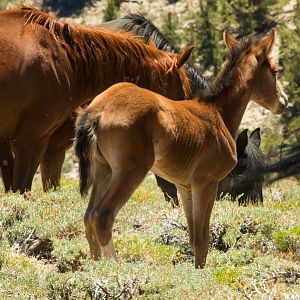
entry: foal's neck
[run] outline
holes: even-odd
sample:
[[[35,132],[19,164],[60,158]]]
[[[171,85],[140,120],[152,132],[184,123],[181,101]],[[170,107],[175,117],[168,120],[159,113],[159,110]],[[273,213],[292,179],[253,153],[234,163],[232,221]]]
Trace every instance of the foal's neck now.
[[[232,79],[232,83],[216,96],[216,103],[218,103],[218,109],[225,124],[233,138],[235,139],[237,132],[246,109],[249,102],[252,90],[252,84],[254,77],[255,69],[250,67],[244,68],[246,67],[237,66],[234,74]]]

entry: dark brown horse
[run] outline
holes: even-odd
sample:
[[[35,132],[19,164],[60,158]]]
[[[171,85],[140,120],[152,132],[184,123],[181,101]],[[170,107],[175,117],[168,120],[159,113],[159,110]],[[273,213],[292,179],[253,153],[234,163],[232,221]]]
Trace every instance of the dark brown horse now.
[[[75,108],[85,103],[114,83],[125,81],[129,81],[150,89],[174,99],[179,99],[188,95],[190,90],[190,85],[184,69],[180,68],[187,60],[191,52],[191,48],[179,55],[164,52],[143,43],[140,39],[125,32],[112,32],[102,29],[64,23],[38,10],[26,7],[21,9],[0,12],[0,106],[1,121],[0,130],[0,162],[6,190],[10,189],[22,192],[30,190],[34,174],[47,148],[49,136],[69,117]]]
[[[224,40],[229,50],[229,57],[216,79],[210,91],[191,101],[173,101],[150,91],[129,83],[116,84],[94,99],[77,121],[75,148],[80,162],[80,188],[83,195],[87,193],[89,186],[93,187],[85,217],[86,233],[92,256],[96,259],[103,255],[108,258],[116,256],[112,240],[112,229],[117,213],[142,181],[149,170],[175,184],[181,196],[189,228],[190,243],[195,255],[195,267],[203,267],[207,256],[209,240],[209,221],[219,182],[235,165],[237,161],[235,138],[242,118],[250,98],[262,106],[277,114],[282,112],[287,104],[278,85],[276,75],[277,69],[269,57],[274,40],[275,31],[263,39],[249,39],[240,43],[225,32]]]

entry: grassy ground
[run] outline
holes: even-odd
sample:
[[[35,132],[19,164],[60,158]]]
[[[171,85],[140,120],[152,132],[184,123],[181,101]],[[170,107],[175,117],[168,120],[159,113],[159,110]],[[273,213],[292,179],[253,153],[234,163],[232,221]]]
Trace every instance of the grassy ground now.
[[[19,195],[1,193],[0,224],[0,299],[244,299],[300,299],[300,186],[298,181],[283,181],[278,185],[266,189],[264,206],[241,207],[225,199],[215,204],[211,224],[211,247],[205,269],[195,270],[192,263],[193,259],[187,241],[186,223],[181,209],[173,209],[163,199],[162,195],[154,183],[153,177],[149,176],[122,210],[114,227],[114,236],[119,262],[107,261],[94,262],[90,259],[87,242],[84,235],[83,216],[88,200],[80,198],[77,189],[77,181],[64,179],[61,191],[44,194],[40,189],[40,181],[35,182],[34,189],[26,199]]]

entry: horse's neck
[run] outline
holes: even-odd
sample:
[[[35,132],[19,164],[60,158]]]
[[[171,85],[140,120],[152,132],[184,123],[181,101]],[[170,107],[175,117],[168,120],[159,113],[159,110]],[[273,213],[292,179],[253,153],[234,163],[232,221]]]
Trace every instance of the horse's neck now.
[[[227,97],[224,97],[225,102],[228,102],[220,106],[220,113],[225,124],[231,134],[233,138],[235,138],[239,127],[246,109],[250,99],[250,91],[249,93],[245,92],[244,94],[240,93],[242,94],[231,95]],[[226,99],[228,100],[230,101],[226,101]]]
[[[220,113],[223,120],[226,126],[231,134],[233,138],[235,138],[239,127],[248,104],[250,100],[252,86],[252,82],[254,75],[254,70],[245,72],[243,70],[239,70],[235,75],[230,86],[217,97],[217,101]]]
[[[132,56],[130,51],[136,51],[134,50],[130,49],[130,43],[126,43],[126,36],[122,39],[116,39],[112,41],[113,46],[117,43],[118,47],[111,46],[107,48],[103,45],[95,42],[94,48],[90,49],[88,48],[83,50],[84,57],[89,58],[87,59],[81,58],[81,53],[77,53],[77,65],[80,64],[80,70],[75,72],[74,79],[74,86],[77,86],[78,94],[82,98],[92,98],[112,85],[119,82],[126,81],[137,84],[149,89],[156,89],[157,92],[162,93],[166,90],[158,77],[162,76],[159,68],[151,75],[147,76],[144,74],[150,74],[154,67],[147,63],[147,62],[143,57],[138,55]],[[128,47],[127,55],[122,51],[117,50],[120,49],[125,49],[125,46]],[[85,32],[86,36],[91,33]],[[158,65],[160,60],[157,56]],[[142,63],[143,58],[146,63]],[[102,36],[101,32],[97,33]]]

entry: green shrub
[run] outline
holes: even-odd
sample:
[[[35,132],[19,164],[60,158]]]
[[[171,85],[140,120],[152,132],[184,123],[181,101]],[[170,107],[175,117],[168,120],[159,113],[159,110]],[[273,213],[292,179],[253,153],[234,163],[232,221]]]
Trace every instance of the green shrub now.
[[[297,227],[293,227],[286,230],[276,231],[272,235],[274,243],[277,249],[282,252],[293,251],[293,252],[300,251],[300,226],[295,226]]]
[[[103,21],[106,22],[116,19],[118,14],[119,9],[117,5],[115,0],[108,0],[107,4],[103,12]]]

